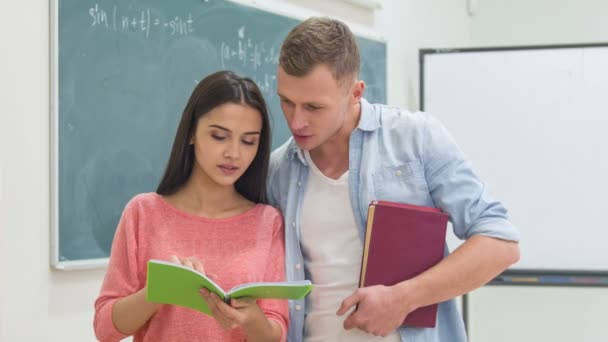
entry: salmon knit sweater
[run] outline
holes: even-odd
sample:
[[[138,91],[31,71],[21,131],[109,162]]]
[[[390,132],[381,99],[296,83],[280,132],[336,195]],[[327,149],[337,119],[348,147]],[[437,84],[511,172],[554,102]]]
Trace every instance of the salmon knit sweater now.
[[[99,341],[117,341],[126,337],[115,328],[112,319],[112,308],[116,300],[134,293],[145,287],[147,263],[149,259],[169,260],[171,255],[182,257],[195,257],[202,261],[206,273],[212,277],[216,283],[226,290],[243,283],[266,281],[283,281],[285,277],[283,220],[280,212],[271,206],[260,204],[240,215],[221,219],[209,219],[184,212],[174,207],[155,192],[136,196],[127,204],[119,224],[113,241],[109,266],[99,296],[95,302],[94,330]],[[162,305],[146,324],[135,333],[133,341],[245,341],[245,334],[241,328],[226,331],[211,317],[191,309],[170,305]],[[277,322],[283,331],[281,340],[285,342],[288,319],[288,306],[285,300],[257,300],[267,318]]]

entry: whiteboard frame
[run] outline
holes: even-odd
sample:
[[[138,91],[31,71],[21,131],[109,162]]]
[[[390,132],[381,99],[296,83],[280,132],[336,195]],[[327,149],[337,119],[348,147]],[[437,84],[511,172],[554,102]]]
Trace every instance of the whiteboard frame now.
[[[487,52],[506,51],[529,50],[544,50],[557,49],[580,48],[608,47],[608,43],[582,43],[580,44],[570,44],[538,45],[506,46],[467,48],[431,48],[419,49],[419,77],[420,111],[424,111],[424,76],[425,56],[433,54],[465,53],[470,52]]]
[[[509,268],[489,283],[491,285],[556,286],[589,287],[608,287],[608,270],[574,270],[562,269],[558,270]],[[590,48],[598,47],[603,48],[608,47],[608,42],[606,43],[591,43],[569,44],[506,46],[488,47],[464,48],[428,48],[419,50],[419,79],[420,111],[424,111],[425,91],[425,57],[435,54],[465,53],[472,52],[493,52],[502,51],[535,50]]]
[[[50,6],[49,55],[50,85],[50,151],[50,233],[50,264],[53,269],[64,271],[75,270],[98,269],[107,267],[110,258],[102,258],[60,261],[59,220],[59,101],[58,95],[59,87],[58,71],[59,55],[59,39],[58,35],[59,15],[59,0],[50,0]],[[322,16],[322,14],[312,10],[288,3],[280,3],[275,0],[225,0],[235,4],[302,21],[311,16]],[[355,35],[382,43],[387,44],[386,40],[375,31],[355,23],[344,21],[352,30]],[[388,58],[385,71],[388,77]]]

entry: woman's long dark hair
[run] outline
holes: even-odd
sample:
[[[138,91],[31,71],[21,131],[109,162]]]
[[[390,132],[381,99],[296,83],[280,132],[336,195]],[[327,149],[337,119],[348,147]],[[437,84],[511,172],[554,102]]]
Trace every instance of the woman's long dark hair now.
[[[195,163],[194,148],[190,142],[195,132],[199,119],[213,109],[226,103],[245,104],[257,110],[262,117],[262,128],[257,153],[251,164],[241,177],[235,183],[236,191],[249,200],[258,203],[267,203],[266,196],[266,180],[270,155],[271,135],[268,110],[264,99],[257,85],[250,78],[242,77],[231,71],[219,71],[206,77],[195,87],[185,108],[179,124],[169,160],[163,177],[156,191],[160,195],[169,195],[174,193],[188,181]]]

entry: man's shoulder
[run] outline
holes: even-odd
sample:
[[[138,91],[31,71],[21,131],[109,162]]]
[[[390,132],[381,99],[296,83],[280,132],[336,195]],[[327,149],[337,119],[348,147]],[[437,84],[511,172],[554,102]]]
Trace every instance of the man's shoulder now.
[[[428,123],[428,121],[431,117],[429,113],[418,111],[413,112],[408,110],[395,107],[383,106],[380,117],[382,127],[390,129],[415,129],[413,130],[423,129]]]
[[[380,135],[395,135],[412,138],[421,138],[432,127],[439,123],[432,115],[426,112],[418,111],[411,111],[397,107],[373,104],[374,109],[377,113],[379,131]]]
[[[363,106],[369,110],[371,115],[378,123],[380,128],[389,130],[418,129],[423,129],[429,122],[429,120],[433,120],[432,116],[429,113],[420,111],[412,111],[399,107],[378,103],[370,103],[366,101],[366,105]]]

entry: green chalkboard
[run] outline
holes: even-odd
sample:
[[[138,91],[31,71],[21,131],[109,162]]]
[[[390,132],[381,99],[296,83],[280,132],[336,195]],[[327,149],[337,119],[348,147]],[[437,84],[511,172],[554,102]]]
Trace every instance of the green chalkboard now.
[[[279,147],[289,136],[276,94],[276,68],[280,44],[288,32],[299,20],[228,1],[212,0],[148,0],[114,1],[55,0],[53,59],[54,63],[53,158],[53,265],[59,268],[69,268],[70,263],[83,266],[94,264],[108,257],[114,232],[126,202],[137,193],[154,191],[163,172],[181,113],[195,84],[207,75],[221,69],[230,69],[255,79],[268,101],[273,120],[273,147]],[[386,43],[359,37],[362,59],[361,79],[366,80],[366,98],[374,102],[386,102]]]

